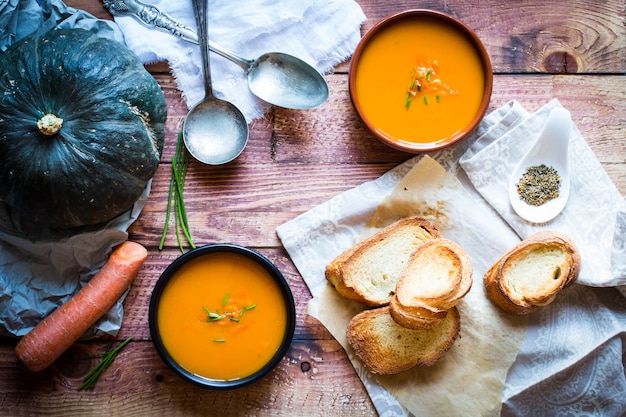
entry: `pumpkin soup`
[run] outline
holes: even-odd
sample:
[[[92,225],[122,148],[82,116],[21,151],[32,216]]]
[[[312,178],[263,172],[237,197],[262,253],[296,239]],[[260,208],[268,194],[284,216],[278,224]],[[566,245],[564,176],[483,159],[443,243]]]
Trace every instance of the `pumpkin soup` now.
[[[205,378],[226,381],[248,377],[258,371],[271,360],[279,349],[285,335],[287,326],[287,308],[280,288],[272,276],[258,263],[238,253],[222,252],[202,255],[181,267],[164,287],[158,306],[157,323],[163,345],[174,361],[190,372]]]
[[[375,34],[364,47],[356,65],[355,92],[361,115],[372,130],[392,140],[418,144],[444,142],[453,139],[471,124],[479,111],[485,90],[485,70],[480,57],[470,39],[459,29],[438,18],[423,16],[418,18],[402,18],[385,27]]]

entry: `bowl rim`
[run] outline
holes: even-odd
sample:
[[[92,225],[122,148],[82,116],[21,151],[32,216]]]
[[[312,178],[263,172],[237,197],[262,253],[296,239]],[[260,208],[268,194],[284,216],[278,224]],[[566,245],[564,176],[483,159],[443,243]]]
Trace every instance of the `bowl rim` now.
[[[445,12],[423,8],[413,8],[389,14],[378,21],[362,36],[352,56],[349,68],[349,93],[352,104],[360,119],[375,137],[392,148],[411,153],[421,153],[439,150],[451,146],[468,136],[478,125],[486,113],[490,103],[493,87],[493,70],[490,58],[484,45],[476,33],[467,25],[457,18]],[[363,52],[371,39],[376,36],[385,28],[403,19],[423,17],[440,20],[450,24],[466,36],[476,51],[484,68],[484,77],[485,85],[480,105],[474,117],[467,127],[449,139],[444,141],[431,143],[411,143],[387,136],[375,128],[363,113],[356,92],[356,68]]]
[[[149,327],[152,341],[160,357],[174,372],[185,380],[201,387],[219,390],[225,390],[243,387],[261,379],[278,365],[290,347],[295,332],[296,312],[294,298],[289,285],[281,271],[268,258],[253,250],[243,246],[226,243],[216,243],[197,247],[181,255],[171,263],[159,277],[152,292],[148,315]],[[158,329],[156,314],[160,298],[169,281],[181,267],[190,261],[213,253],[233,253],[244,256],[255,261],[260,265],[272,276],[279,287],[286,305],[287,315],[287,323],[282,342],[276,352],[268,362],[256,372],[246,377],[227,381],[208,378],[190,372],[176,362],[170,355],[164,345]]]

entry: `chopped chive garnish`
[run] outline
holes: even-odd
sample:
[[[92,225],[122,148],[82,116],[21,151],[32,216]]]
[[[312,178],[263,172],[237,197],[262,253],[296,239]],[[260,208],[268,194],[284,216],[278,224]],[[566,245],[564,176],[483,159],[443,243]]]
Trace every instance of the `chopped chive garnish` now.
[[[203,305],[202,309],[203,308],[207,314],[207,321],[216,321],[224,319],[227,316],[219,314],[219,310],[217,313],[209,310],[205,307]]]
[[[230,321],[235,323],[239,323],[241,317],[243,316],[244,312],[255,308],[257,304],[251,304],[253,305],[244,306],[239,309],[235,308],[234,310],[220,312],[220,308],[214,311],[209,310],[206,306],[201,306],[207,315],[207,322],[214,322],[226,319]],[[227,293],[222,300],[222,306],[228,303],[230,299],[230,295],[231,294]],[[224,341],[222,340],[214,340],[217,341]]]
[[[226,342],[225,341],[225,339],[221,339],[222,338],[218,339],[213,339],[213,342],[220,343]]]
[[[420,64],[411,69],[411,78],[407,94],[405,98],[405,108],[409,109],[412,100],[418,96],[421,96],[424,105],[430,105],[429,101],[435,99],[437,104],[442,101],[442,94],[458,95],[458,91],[451,88],[447,85],[439,78],[437,63],[438,62],[434,61],[434,67],[430,62],[424,65]],[[431,97],[429,99],[427,95]]]

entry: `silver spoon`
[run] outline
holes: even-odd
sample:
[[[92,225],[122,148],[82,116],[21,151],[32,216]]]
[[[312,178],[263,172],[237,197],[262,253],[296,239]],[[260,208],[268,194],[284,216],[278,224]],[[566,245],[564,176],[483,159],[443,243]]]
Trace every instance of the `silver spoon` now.
[[[571,114],[565,109],[558,107],[552,110],[541,133],[531,148],[519,162],[513,172],[509,184],[509,197],[513,208],[520,217],[532,223],[545,223],[556,217],[564,208],[568,200],[570,189],[570,182],[568,166],[568,150],[571,125]],[[558,197],[537,206],[528,204],[521,199],[516,186],[528,168],[541,165],[554,168],[561,179]]]
[[[247,143],[249,134],[247,123],[243,115],[232,103],[216,98],[212,90],[208,45],[207,41],[208,37],[208,0],[193,0],[194,11],[198,26],[198,30],[201,34],[200,41],[205,89],[205,97],[190,110],[185,119],[183,126],[183,139],[188,150],[193,157],[202,162],[212,165],[220,165],[231,161],[241,154]]]
[[[319,106],[329,97],[329,91],[328,86],[324,78],[316,69],[300,59],[291,55],[276,52],[266,53],[254,60],[244,59],[208,40],[210,50],[235,63],[241,67],[247,75],[249,88],[256,96],[269,103],[277,106],[294,109],[307,109]],[[130,15],[146,26],[152,26],[168,32],[190,42],[198,44],[198,35],[193,29],[178,22],[152,5],[143,3],[138,0],[103,0],[104,6],[115,16]]]

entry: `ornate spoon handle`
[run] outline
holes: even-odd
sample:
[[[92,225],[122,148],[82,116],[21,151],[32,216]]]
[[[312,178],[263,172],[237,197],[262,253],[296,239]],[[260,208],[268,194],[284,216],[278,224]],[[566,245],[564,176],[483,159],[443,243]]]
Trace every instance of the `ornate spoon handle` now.
[[[143,3],[138,0],[103,0],[104,5],[113,16],[132,16],[140,22],[148,27],[152,26],[170,33],[192,43],[198,43],[198,38],[196,32],[191,28],[176,21],[167,14],[162,12],[155,6]]]
[[[103,0],[104,5],[113,16],[129,16],[133,17],[146,26],[158,28],[192,43],[198,44],[198,37],[196,32],[191,28],[176,21],[168,15],[160,10],[155,6],[143,3],[138,0]],[[230,60],[238,65],[248,74],[254,64],[254,61],[240,57],[216,44],[209,40],[208,45],[210,50]]]

